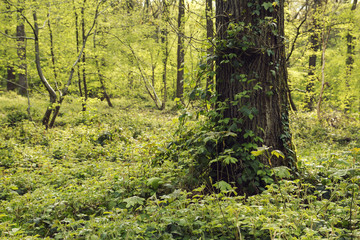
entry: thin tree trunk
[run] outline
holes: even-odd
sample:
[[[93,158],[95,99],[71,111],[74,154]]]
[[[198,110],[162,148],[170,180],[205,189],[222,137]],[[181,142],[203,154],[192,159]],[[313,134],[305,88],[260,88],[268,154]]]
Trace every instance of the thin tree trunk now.
[[[93,44],[94,44],[95,60],[97,71],[100,83],[102,91],[103,91],[104,98],[105,98],[107,102],[109,107],[113,107],[113,106],[110,99],[109,95],[107,93],[106,87],[104,81],[103,75],[101,73],[101,65],[105,65],[103,64],[99,64],[98,55],[97,57],[96,49],[96,45],[97,27],[97,23],[95,29],[94,33]]]
[[[214,63],[212,59],[212,57],[214,53],[214,49],[212,39],[213,41],[214,33],[213,14],[213,5],[212,7],[213,0],[206,0],[206,6],[205,11],[207,30],[206,35],[209,46],[207,50],[208,57],[207,64],[208,70],[210,73],[208,77],[207,78],[206,85],[206,89],[208,96],[208,100],[210,96],[209,92],[210,93],[214,88],[213,89],[214,82],[214,78],[212,73],[214,70]]]
[[[16,77],[14,67],[10,65],[8,65],[7,68],[7,91],[15,91],[17,86],[16,85],[15,80],[16,82]]]
[[[184,59],[185,55],[184,48],[184,25],[185,7],[184,0],[179,0],[178,15],[178,38],[177,59],[177,73],[176,92],[176,96],[177,98],[181,98],[183,97],[184,85]]]
[[[79,40],[79,32],[78,19],[78,15],[76,9],[74,0],[73,1],[74,8],[75,22],[75,28],[76,44],[77,54],[79,54],[80,43]],[[83,96],[81,82],[81,78],[80,65],[77,65],[77,69],[78,85],[79,92],[81,99]]]
[[[163,73],[162,77],[163,83],[163,99],[162,103],[161,110],[165,109],[165,105],[167,100],[167,65],[169,53],[168,50],[168,37],[167,30],[165,29],[162,37],[162,41],[164,45],[163,48],[164,48],[163,63]]]
[[[86,67],[85,65],[86,61],[86,57],[85,52],[84,50],[82,57],[82,75],[83,79],[82,80],[83,82],[84,94],[83,111],[86,111],[86,104],[88,97],[88,92],[86,78]],[[83,5],[81,10],[82,22],[82,37],[83,43],[85,40],[85,8],[86,0],[83,0]]]
[[[41,81],[47,90],[49,94],[50,100],[50,104],[47,109],[42,120],[43,125],[47,128],[49,127],[49,123],[51,115],[54,109],[52,104],[56,103],[58,97],[56,93],[47,80],[44,75],[42,69],[40,62],[40,58],[39,37],[39,29],[37,21],[37,16],[36,11],[33,11],[34,27],[33,32],[34,30],[35,40],[35,60],[38,73],[39,76]]]
[[[6,76],[7,82],[6,80],[7,91],[15,91],[17,87],[16,84],[16,77],[14,67],[12,64],[8,63],[7,64],[6,68],[7,78]],[[11,17],[10,13],[7,13],[5,16],[6,21],[8,19],[10,20],[5,22],[7,23],[5,24],[10,24],[11,18]],[[10,12],[11,8],[9,3],[7,3],[6,7],[7,11],[9,11]],[[5,34],[9,35],[8,29],[6,29],[5,32]],[[6,48],[5,50],[5,56],[6,54]]]
[[[57,81],[56,61],[55,59],[54,46],[53,35],[51,23],[50,16],[50,5],[49,5],[48,22],[47,20],[49,31],[50,49],[50,53],[51,57],[52,67],[54,78],[55,86],[57,91],[59,91],[59,87]]]
[[[47,109],[42,120],[43,124],[46,128],[52,128],[58,115],[60,108],[65,96],[67,95],[69,88],[71,84],[76,65],[78,64],[81,59],[83,53],[86,45],[86,42],[94,27],[96,23],[98,17],[100,4],[103,2],[102,0],[98,2],[96,9],[95,14],[92,25],[86,35],[84,35],[82,47],[79,53],[77,58],[71,67],[67,83],[65,85],[62,90],[58,90],[60,95],[59,98],[54,90],[45,77],[43,73],[42,68],[40,62],[39,34],[39,29],[37,21],[37,17],[36,10],[33,11],[34,26],[33,27],[27,19],[26,19],[33,31],[35,38],[34,37],[35,47],[35,61],[39,77],[49,94],[50,98],[50,105]],[[54,109],[55,102],[57,104]]]
[[[323,98],[324,89],[326,84],[325,81],[325,54],[327,46],[328,40],[331,30],[330,26],[326,36],[324,32],[322,39],[322,59],[321,57],[322,62],[321,75],[322,75],[321,82],[321,88],[319,97],[317,105],[317,113],[318,121],[320,121],[322,120],[321,113],[321,105]],[[326,37],[326,40],[325,38]]]
[[[23,12],[23,8],[19,8],[18,11],[17,22],[18,22],[16,30],[17,42],[17,52],[19,60],[19,71],[18,75],[19,79],[18,84],[19,82],[19,92],[22,96],[26,96],[27,94],[27,73],[26,54],[26,50],[25,31],[24,20],[21,16],[22,12]],[[23,0],[18,0],[18,4],[22,6],[24,4]]]
[[[168,46],[168,31],[166,26],[164,26],[160,33],[161,35],[161,42],[163,46],[163,61],[162,59],[163,67],[163,72],[162,76],[163,86],[163,99],[162,104],[160,107],[161,110],[165,109],[167,98],[167,66],[169,53]],[[167,0],[163,0],[163,18],[165,19],[169,13],[168,12],[168,7],[166,1]],[[175,90],[178,91],[178,89]],[[179,76],[178,74],[177,77]]]
[[[307,95],[305,101],[306,102],[305,107],[307,110],[312,111],[314,108],[315,97],[314,92],[315,82],[316,78],[315,73],[317,58],[316,52],[317,53],[319,49],[319,40],[318,27],[319,29],[317,17],[317,12],[321,4],[321,0],[314,0],[313,7],[313,19],[310,39],[311,49],[313,53],[309,56],[309,61],[308,82],[306,86],[306,91]]]
[[[346,75],[345,80],[347,91],[345,111],[349,111],[351,108],[351,103],[354,97],[350,95],[351,91],[350,84],[350,80],[352,72],[354,62],[355,48],[355,38],[353,34],[353,29],[350,28],[346,37],[347,43],[347,48],[346,69]],[[350,23],[354,23],[354,16],[353,16],[357,6],[357,0],[354,0],[351,9]]]

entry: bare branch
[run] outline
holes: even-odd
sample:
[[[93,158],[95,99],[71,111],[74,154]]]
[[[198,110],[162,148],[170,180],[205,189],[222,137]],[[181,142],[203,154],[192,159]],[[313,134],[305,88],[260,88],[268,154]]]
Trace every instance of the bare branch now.
[[[29,39],[34,40],[36,39],[32,37],[20,36],[12,36],[7,34],[0,31],[0,35],[1,34],[9,38],[14,39]]]
[[[93,22],[92,25],[87,34],[83,40],[83,44],[79,54],[77,58],[73,64],[71,68],[67,84],[65,86],[62,91],[62,96],[66,95],[69,87],[71,84],[72,78],[75,71],[75,66],[77,65],[81,58],[85,48],[88,37],[90,36],[93,29],[95,27],[96,21],[99,15],[99,8],[103,0],[100,0],[96,8],[96,9]]]
[[[287,57],[286,60],[286,62],[288,62],[294,50],[296,42],[300,34],[300,29],[302,25],[306,22],[307,18],[307,14],[306,13],[305,17],[299,25],[296,30],[296,34],[294,40],[293,40],[290,52]]]

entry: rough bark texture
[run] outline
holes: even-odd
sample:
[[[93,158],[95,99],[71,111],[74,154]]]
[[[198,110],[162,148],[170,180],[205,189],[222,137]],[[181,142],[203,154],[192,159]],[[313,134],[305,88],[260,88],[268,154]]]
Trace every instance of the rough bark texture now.
[[[272,160],[272,166],[287,166],[294,169],[295,154],[292,150],[291,136],[289,132],[288,123],[287,73],[284,40],[284,1],[280,0],[278,5],[274,6],[273,11],[267,10],[261,5],[267,1],[257,1],[258,6],[249,7],[247,0],[216,0],[216,26],[219,39],[226,39],[229,23],[237,23],[242,22],[247,26],[251,25],[260,31],[247,31],[246,28],[235,37],[242,42],[251,42],[251,47],[244,49],[240,46],[227,47],[225,52],[216,51],[216,91],[219,95],[218,100],[221,104],[226,103],[227,108],[223,112],[223,118],[242,119],[242,123],[237,123],[237,127],[242,129],[237,138],[237,143],[244,143],[250,140],[243,136],[246,131],[250,130],[263,139],[265,145],[281,151],[285,154],[286,159],[278,158]],[[226,62],[228,54],[235,54],[240,63],[237,67],[232,61]],[[236,94],[246,91],[249,97],[243,97],[238,104],[232,104],[236,99]],[[242,74],[250,81],[240,81],[235,77]],[[257,90],[252,89],[258,83],[261,88]],[[249,118],[249,108],[255,117]],[[272,18],[276,21],[269,22],[265,21]],[[268,164],[263,158],[263,163]]]
[[[184,70],[184,59],[185,55],[184,48],[184,41],[183,37],[184,33],[184,21],[185,11],[184,0],[179,0],[178,17],[178,38],[177,59],[177,76],[176,93],[176,97],[181,98],[182,98],[183,94],[183,90]]]

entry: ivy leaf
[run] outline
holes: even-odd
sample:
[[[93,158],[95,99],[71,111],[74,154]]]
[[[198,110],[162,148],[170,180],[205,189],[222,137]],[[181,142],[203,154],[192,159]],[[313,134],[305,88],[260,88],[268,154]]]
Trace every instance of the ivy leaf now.
[[[272,9],[273,5],[273,3],[271,2],[265,2],[261,5],[266,9],[264,10],[268,10],[270,7],[270,11]]]

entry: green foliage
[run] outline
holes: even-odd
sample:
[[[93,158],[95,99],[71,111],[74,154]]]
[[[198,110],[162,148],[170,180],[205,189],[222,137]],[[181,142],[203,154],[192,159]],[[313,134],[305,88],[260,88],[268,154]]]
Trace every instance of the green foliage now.
[[[300,160],[301,179],[289,181],[289,170],[283,167],[258,169],[257,175],[264,177],[275,174],[277,182],[269,182],[261,194],[249,197],[236,195],[237,190],[227,181],[212,182],[208,185],[200,185],[191,191],[186,187],[200,179],[189,179],[189,173],[196,169],[195,160],[209,164],[210,151],[217,156],[214,160],[231,165],[236,152],[230,149],[216,155],[213,146],[237,135],[229,131],[196,131],[191,129],[198,126],[190,121],[185,121],[183,131],[196,138],[185,137],[172,142],[173,147],[167,148],[169,139],[173,139],[173,132],[178,121],[176,116],[159,112],[145,107],[146,103],[117,99],[116,106],[126,106],[132,103],[133,108],[106,109],[99,101],[90,102],[89,108],[98,116],[99,121],[79,123],[78,119],[84,117],[73,113],[74,102],[64,102],[64,114],[60,116],[61,126],[45,131],[41,125],[40,113],[42,107],[32,109],[33,116],[37,116],[34,122],[22,121],[9,128],[5,112],[14,107],[24,108],[27,99],[19,97],[15,106],[2,95],[4,101],[0,108],[2,126],[0,136],[0,239],[203,239],[347,239],[359,237],[359,175],[360,148],[359,143],[359,121],[341,117],[337,126],[319,125],[311,114],[299,114],[292,116],[291,121]],[[272,157],[282,156],[280,152],[264,147],[251,150]],[[332,137],[341,132],[350,136],[351,140],[345,143],[336,142]],[[184,151],[179,147],[184,143],[197,146]],[[166,155],[178,156],[177,161],[168,161]],[[39,105],[46,102],[34,99]],[[132,137],[136,131],[140,131],[136,138]],[[103,146],[99,141],[104,137]],[[76,111],[81,113],[81,105]]]

